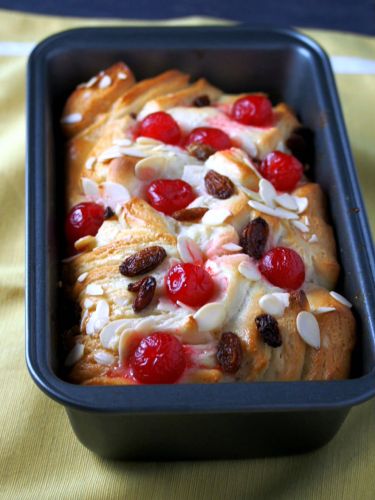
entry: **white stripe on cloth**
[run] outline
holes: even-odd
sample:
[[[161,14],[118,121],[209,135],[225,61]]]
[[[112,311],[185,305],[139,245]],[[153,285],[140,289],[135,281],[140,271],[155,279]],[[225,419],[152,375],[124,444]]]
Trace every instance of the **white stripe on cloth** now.
[[[375,60],[356,57],[340,56],[334,56],[330,58],[333,70],[336,74],[375,74]]]
[[[20,42],[2,41],[0,44],[0,56],[10,57],[15,56],[28,56],[33,49],[37,45],[32,42]]]
[[[336,74],[375,74],[375,60],[349,56],[332,56],[330,59],[333,69]],[[23,42],[1,41],[0,44],[0,56],[4,57],[21,56],[28,56],[36,45],[34,42]]]

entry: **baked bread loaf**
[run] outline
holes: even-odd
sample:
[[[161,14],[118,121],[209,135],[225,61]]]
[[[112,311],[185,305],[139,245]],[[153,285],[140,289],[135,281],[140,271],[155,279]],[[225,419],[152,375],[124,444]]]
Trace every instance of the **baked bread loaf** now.
[[[326,380],[348,378],[356,325],[347,300],[333,290],[340,272],[332,228],[329,224],[321,187],[305,178],[302,163],[306,160],[303,128],[292,111],[283,102],[273,107],[264,93],[227,95],[203,79],[189,84],[189,75],[173,69],[138,83],[128,66],[119,62],[77,88],[68,99],[61,119],[66,136],[67,218],[65,227],[70,255],[64,262],[63,283],[66,296],[80,306],[79,324],[70,325],[64,335],[66,378],[73,383],[91,385],[120,385],[146,383],[201,383],[267,380]]]

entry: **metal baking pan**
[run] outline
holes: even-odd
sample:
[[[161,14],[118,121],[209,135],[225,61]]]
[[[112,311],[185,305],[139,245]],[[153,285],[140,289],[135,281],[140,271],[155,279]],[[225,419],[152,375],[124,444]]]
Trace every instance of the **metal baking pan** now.
[[[201,28],[95,28],[72,30],[50,37],[38,45],[30,56],[28,72],[27,232],[27,362],[31,375],[42,390],[65,407],[77,437],[86,447],[105,457],[133,459],[170,459],[244,457],[281,454],[306,451],[324,445],[335,435],[351,407],[375,395],[375,313],[374,250],[333,77],[327,56],[314,41],[296,32],[285,30],[267,30],[244,27],[205,27]],[[105,387],[84,387],[70,384],[59,378],[58,337],[61,332],[59,289],[64,203],[63,142],[59,122],[64,101],[76,85],[119,59],[128,63],[139,80],[176,67],[191,74],[193,78],[203,76],[229,93],[257,90],[267,91],[273,99],[285,101],[298,113],[303,124],[314,131],[316,158],[310,177],[319,182],[327,194],[342,267],[341,280],[338,289],[353,303],[357,321],[357,347],[353,357],[353,372],[350,380],[323,382],[262,382],[212,385],[180,385]]]

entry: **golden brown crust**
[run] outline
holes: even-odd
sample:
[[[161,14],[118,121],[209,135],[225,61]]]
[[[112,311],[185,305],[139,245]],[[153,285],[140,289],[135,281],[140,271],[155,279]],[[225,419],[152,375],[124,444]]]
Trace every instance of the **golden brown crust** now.
[[[122,95],[125,91],[134,85],[135,81],[134,76],[130,69],[124,63],[120,62],[110,67],[96,76],[96,81],[88,87],[87,85],[78,86],[68,99],[64,108],[62,116],[63,127],[65,134],[69,137],[76,135],[94,122],[102,113],[106,113],[110,108],[116,99]],[[75,113],[83,117],[78,121],[74,123],[66,123],[67,118]]]
[[[141,111],[141,116],[145,116],[153,112],[164,111],[176,106],[193,105],[195,99],[203,95],[207,97],[211,102],[217,100],[222,95],[222,91],[209,84],[203,77],[187,87],[177,91],[156,97],[147,102],[147,103]]]
[[[110,115],[115,118],[119,118],[131,113],[135,113],[137,114],[147,101],[161,95],[167,94],[181,90],[188,85],[189,76],[177,70],[169,70],[155,77],[143,80],[135,85],[126,92],[115,102]]]
[[[349,309],[331,297],[327,290],[320,288],[315,288],[308,292],[308,297],[311,307],[316,310],[320,307],[335,307],[335,311],[323,313],[316,316],[319,324],[321,337],[321,346],[319,350],[309,347],[307,351],[302,378],[305,380],[331,380],[344,379],[348,377],[350,373],[350,365],[351,353],[354,347],[355,341],[355,321],[353,315]]]

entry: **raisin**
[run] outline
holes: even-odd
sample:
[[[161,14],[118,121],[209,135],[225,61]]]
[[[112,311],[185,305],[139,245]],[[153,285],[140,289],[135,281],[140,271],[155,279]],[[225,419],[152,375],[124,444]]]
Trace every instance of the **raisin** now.
[[[204,178],[205,184],[206,189],[208,193],[216,198],[221,199],[226,199],[230,197],[234,194],[234,186],[232,182],[228,177],[224,176],[213,170],[209,170]]]
[[[241,343],[239,337],[235,334],[231,332],[227,332],[222,334],[220,340],[218,344],[217,355],[217,359],[220,366],[225,373],[233,373],[237,372],[240,367],[242,359],[242,348]]]
[[[156,282],[155,278],[151,276],[148,276],[139,281],[139,288],[137,285],[137,296],[133,304],[133,308],[134,312],[138,312],[142,310],[148,306],[152,300],[155,292],[156,286]]]
[[[269,233],[269,227],[267,222],[261,217],[257,217],[247,224],[243,229],[241,233],[240,240],[240,245],[242,246],[244,253],[257,260],[261,258],[264,252],[268,237]]]
[[[179,221],[189,222],[198,220],[202,218],[204,214],[208,211],[208,208],[202,207],[196,207],[192,208],[186,208],[181,210],[175,211],[172,215],[173,218]]]
[[[193,106],[197,107],[201,107],[210,106],[210,99],[208,95],[204,94],[205,95],[198,96],[194,99],[193,104]]]
[[[206,144],[196,143],[191,143],[187,148],[188,153],[196,158],[201,161],[206,161],[210,156],[216,152],[216,150],[210,146]]]
[[[142,283],[146,278],[147,280],[147,275],[145,278],[141,278],[141,279],[135,282],[131,283],[129,283],[127,289],[131,292],[138,292]]]
[[[115,214],[111,207],[109,206],[108,205],[105,209],[104,214],[104,219],[106,220],[114,216]]]
[[[123,263],[119,267],[120,273],[127,277],[131,277],[146,273],[154,269],[165,259],[167,255],[165,249],[159,246],[150,246],[132,255],[125,259]]]
[[[256,316],[255,321],[256,327],[264,342],[268,345],[275,348],[282,345],[282,340],[277,321],[273,316],[266,314]]]

